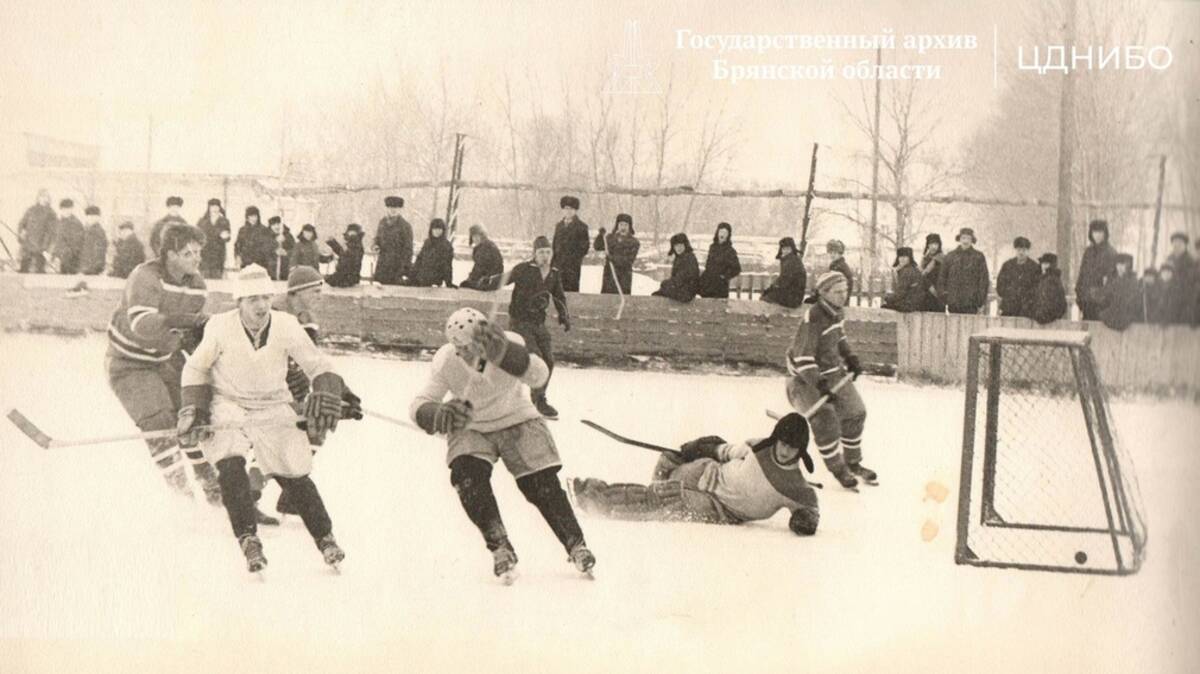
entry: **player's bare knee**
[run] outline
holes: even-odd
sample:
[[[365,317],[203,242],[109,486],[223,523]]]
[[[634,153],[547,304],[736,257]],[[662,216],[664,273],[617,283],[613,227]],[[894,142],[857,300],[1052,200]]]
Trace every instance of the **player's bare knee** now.
[[[801,507],[794,510],[789,520],[789,529],[794,533],[801,536],[807,536],[814,535],[817,531],[819,520],[819,510],[815,507]]]

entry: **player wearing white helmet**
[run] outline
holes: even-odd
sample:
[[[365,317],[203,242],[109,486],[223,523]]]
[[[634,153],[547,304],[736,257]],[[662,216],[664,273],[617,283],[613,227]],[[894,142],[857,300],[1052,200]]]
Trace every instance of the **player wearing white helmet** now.
[[[507,583],[514,579],[517,557],[507,535],[490,482],[493,463],[502,459],[526,499],[537,508],[567,552],[570,561],[580,572],[590,576],[596,559],[587,547],[575,513],[557,477],[562,464],[548,426],[530,399],[529,389],[543,386],[549,372],[544,360],[528,352],[520,335],[505,331],[473,308],[460,308],[449,317],[445,330],[449,342],[436,352],[429,381],[412,403],[409,412],[414,421],[429,433],[446,434],[451,481],[469,518],[479,529],[494,558],[494,573]]]

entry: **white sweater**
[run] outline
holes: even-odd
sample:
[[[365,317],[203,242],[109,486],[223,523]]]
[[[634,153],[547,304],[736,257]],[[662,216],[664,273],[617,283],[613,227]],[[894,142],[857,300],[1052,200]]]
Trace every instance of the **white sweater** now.
[[[272,310],[266,342],[255,350],[243,326],[238,311],[234,310],[214,315],[206,324],[202,341],[187,361],[182,373],[182,386],[212,384],[215,398],[223,398],[248,409],[258,409],[293,401],[286,383],[288,357],[293,358],[310,378],[332,370],[329,359],[314,345],[294,315]]]
[[[442,345],[433,358],[431,375],[425,386],[410,405],[410,416],[415,422],[417,409],[429,402],[441,403],[449,392],[456,398],[469,400],[473,408],[472,420],[466,428],[484,433],[500,430],[541,416],[530,399],[529,386],[540,386],[548,377],[548,368],[540,357],[530,354],[530,364],[523,377],[517,378],[492,363],[486,363],[482,374],[458,356],[454,344]],[[523,345],[524,341],[517,333],[507,332],[509,340]]]

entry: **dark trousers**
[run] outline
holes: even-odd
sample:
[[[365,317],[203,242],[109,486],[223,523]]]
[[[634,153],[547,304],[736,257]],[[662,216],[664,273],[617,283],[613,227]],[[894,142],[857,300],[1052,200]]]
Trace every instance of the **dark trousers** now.
[[[19,271],[22,273],[44,273],[45,269],[45,259],[43,254],[39,251],[22,251]]]
[[[546,364],[552,376],[554,366],[554,359],[551,335],[543,322],[538,322],[514,320],[509,328],[520,335],[524,340],[529,353],[540,357]],[[549,375],[546,384],[540,388],[531,390],[531,394],[534,401],[545,398],[549,380]]]

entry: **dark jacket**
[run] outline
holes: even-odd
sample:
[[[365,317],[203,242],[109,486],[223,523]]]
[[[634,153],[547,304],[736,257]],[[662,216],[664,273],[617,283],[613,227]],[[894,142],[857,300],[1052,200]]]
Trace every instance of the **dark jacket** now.
[[[207,211],[195,225],[205,234],[205,243],[201,251],[201,272],[204,277],[210,279],[218,279],[222,277],[225,268],[227,243],[232,233],[229,220],[223,215],[218,216],[215,222],[210,219],[210,215]]]
[[[333,238],[326,242],[337,256],[337,261],[334,273],[326,277],[326,283],[333,287],[351,287],[357,285],[361,279],[361,272],[364,250],[360,236],[353,236],[347,235],[345,238],[346,242],[344,246]]]
[[[106,266],[108,244],[106,232],[101,224],[98,223],[85,227],[80,262],[80,273],[87,275],[96,275],[103,274]]]
[[[1051,267],[1039,277],[1031,318],[1041,324],[1050,323],[1065,317],[1068,310],[1065,291],[1061,278],[1061,273],[1059,269]]]
[[[166,227],[175,224],[189,224],[182,217],[169,215],[162,218],[153,225],[150,241],[151,251],[154,256],[158,256],[161,243],[162,234]]]
[[[1101,292],[1108,280],[1115,275],[1117,251],[1108,243],[1107,236],[1103,243],[1090,245],[1085,249],[1080,263],[1075,290],[1077,304],[1089,314],[1090,305],[1101,306]]]
[[[705,267],[699,281],[699,293],[701,297],[710,298],[729,298],[729,281],[741,274],[740,262],[736,251],[732,244],[731,233],[729,239],[723,243],[718,243],[716,233],[708,250]]]
[[[443,285],[448,288],[453,288],[453,269],[454,251],[453,246],[444,234],[446,230],[443,225],[443,235],[434,237],[431,228],[416,258],[410,279],[410,285],[426,287]]]
[[[1027,257],[1023,263],[1015,257],[1004,262],[997,277],[996,291],[1000,297],[1000,313],[1004,316],[1031,316],[1041,275],[1040,265],[1036,260]]]
[[[945,256],[940,250],[936,255],[924,255],[920,267],[923,279],[923,285],[926,291],[924,298],[924,304],[923,311],[935,312],[939,313],[944,312],[945,308],[941,292],[941,271]]]
[[[1103,307],[1100,313],[1100,319],[1107,326],[1115,330],[1123,330],[1131,324],[1142,320],[1143,312],[1141,284],[1131,272],[1123,276],[1113,276],[1105,286],[1101,294],[1101,303]]]
[[[29,254],[36,253],[49,252],[55,242],[58,218],[53,208],[49,205],[33,204],[23,215],[18,225],[18,235],[20,239],[21,250]]]
[[[883,307],[904,313],[915,312],[924,310],[926,290],[921,272],[915,263],[911,262],[896,269],[896,279],[894,292],[885,299]]]
[[[317,233],[315,227],[311,224],[306,224],[301,229],[300,234],[296,239],[292,249],[291,260],[293,266],[306,266],[320,270],[320,263],[328,261],[333,258],[329,254],[322,255],[320,245],[317,239]],[[306,232],[311,233],[310,237],[303,236]]]
[[[80,258],[83,250],[84,238],[84,228],[82,223],[72,214],[70,217],[60,219],[57,226],[56,236],[52,255],[59,259],[59,272],[65,274],[78,273]]]
[[[115,252],[110,276],[124,279],[128,277],[137,266],[145,262],[145,250],[143,244],[135,235],[131,235],[123,239],[118,239],[114,244]]]
[[[553,252],[551,266],[559,270],[564,290],[570,292],[578,292],[579,288],[581,264],[590,247],[590,238],[588,232],[588,225],[576,216],[569,225],[561,220],[555,225],[552,243]]]
[[[1195,260],[1186,250],[1178,255],[1172,254],[1168,256],[1168,261],[1174,270],[1174,279],[1179,281],[1186,285],[1191,285],[1197,281]]]
[[[382,218],[379,222],[374,242],[379,251],[374,272],[373,280],[382,284],[395,285],[402,284],[411,271],[413,252],[413,231],[411,226],[402,216]]]
[[[626,295],[631,294],[632,284],[632,268],[640,248],[640,242],[634,233],[626,234],[608,233],[602,228],[594,240],[595,251],[606,253],[606,264],[602,279],[601,294],[617,294],[618,286],[613,278],[614,272],[619,285],[619,291]]]
[[[847,298],[852,297],[854,288],[854,276],[852,271],[846,262],[844,258],[838,258],[830,262],[830,271],[836,271],[842,273],[845,277],[847,281]]]
[[[235,244],[235,254],[240,260],[240,266],[244,267],[254,264],[261,266],[270,273],[274,273],[273,267],[274,249],[276,244],[274,234],[268,226],[260,222],[254,225],[245,224],[239,230]]]
[[[761,298],[764,301],[790,308],[796,308],[802,305],[806,288],[806,271],[799,254],[794,251],[780,258],[780,275],[764,292]]]
[[[685,235],[677,234],[671,238],[672,250],[670,254],[674,257],[672,267],[671,276],[660,284],[660,289],[654,292],[653,295],[665,297],[681,302],[690,302],[697,295],[700,275],[697,259]],[[676,255],[674,251],[675,242],[683,242],[686,247],[684,253]]]
[[[498,248],[487,236],[485,231],[480,226],[471,226],[470,234],[473,245],[472,257],[474,265],[466,280],[461,283],[459,287],[480,290],[494,290],[498,288],[503,275],[504,267],[503,258]]]
[[[950,311],[967,311],[973,314],[986,304],[990,282],[986,260],[983,253],[974,248],[968,249],[960,247],[947,254],[943,261],[939,283],[943,294],[943,300]]]
[[[1147,302],[1150,322],[1165,325],[1191,323],[1190,306],[1190,288],[1179,281],[1179,277],[1175,276],[1168,282],[1161,281],[1156,284]]]
[[[515,266],[508,280],[514,287],[509,304],[508,313],[511,321],[525,323],[544,324],[548,307],[553,301],[560,324],[569,325],[569,314],[559,272],[552,267],[544,278],[534,261],[525,261]]]
[[[281,230],[278,235],[268,228],[268,232],[271,236],[269,254],[267,258],[268,266],[266,267],[271,278],[275,280],[287,280],[291,263],[291,256],[295,243],[295,239],[286,225],[281,225]]]

